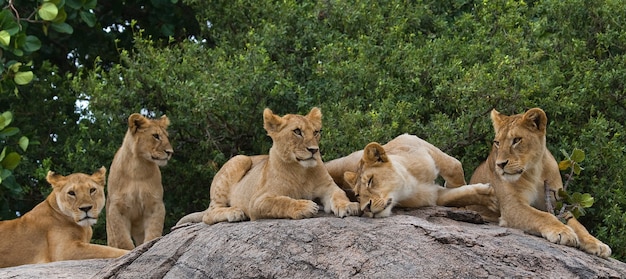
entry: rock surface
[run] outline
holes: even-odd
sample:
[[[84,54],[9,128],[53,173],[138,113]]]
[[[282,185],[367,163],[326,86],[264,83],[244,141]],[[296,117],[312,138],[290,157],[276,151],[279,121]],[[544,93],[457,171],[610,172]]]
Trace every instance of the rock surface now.
[[[603,259],[569,247],[553,244],[542,238],[525,234],[518,230],[499,227],[493,224],[479,224],[481,219],[472,212],[440,207],[431,207],[415,210],[397,210],[390,218],[376,219],[361,217],[338,218],[323,214],[316,218],[300,220],[266,220],[236,223],[220,223],[212,226],[197,224],[177,228],[167,235],[138,247],[127,255],[118,259],[71,261],[0,269],[0,278],[236,278],[497,278],[508,277],[537,278],[626,278],[626,263],[611,259]]]

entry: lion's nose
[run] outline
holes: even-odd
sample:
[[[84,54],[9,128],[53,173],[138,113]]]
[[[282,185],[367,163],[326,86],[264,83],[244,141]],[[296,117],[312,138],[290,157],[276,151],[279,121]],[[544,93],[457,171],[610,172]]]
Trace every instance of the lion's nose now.
[[[371,212],[371,207],[372,201],[370,200],[369,202],[363,210],[363,212]]]
[[[307,147],[307,150],[310,152],[312,153],[310,154],[314,154],[318,152],[319,148],[315,147]]]
[[[174,153],[173,149],[166,149],[165,152],[168,156],[170,156]]]
[[[499,168],[504,169],[504,167],[508,164],[508,160],[502,162],[498,162],[496,163]]]
[[[90,211],[93,207],[94,206],[86,206],[78,208],[82,211],[86,213]]]

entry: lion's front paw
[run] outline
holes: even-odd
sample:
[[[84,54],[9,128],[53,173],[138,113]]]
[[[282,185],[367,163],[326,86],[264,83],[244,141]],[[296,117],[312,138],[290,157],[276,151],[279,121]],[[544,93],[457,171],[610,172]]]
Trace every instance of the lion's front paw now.
[[[355,202],[347,202],[338,206],[333,206],[332,212],[333,211],[334,212],[336,216],[341,217],[351,216],[355,216],[360,214],[360,208],[359,203]]]
[[[611,256],[612,252],[611,248],[607,245],[600,241],[594,238],[592,241],[586,242],[588,241],[582,242],[581,240],[581,244],[580,247],[582,250],[586,252],[603,258],[607,258]]]
[[[542,232],[542,236],[551,242],[564,245],[575,247],[579,247],[579,240],[573,229],[567,226],[563,225],[562,226],[554,227],[548,229]]]
[[[313,216],[319,211],[319,207],[317,203],[314,202],[309,200],[298,200],[296,206],[294,206],[291,216],[292,219],[296,219],[309,218]]]

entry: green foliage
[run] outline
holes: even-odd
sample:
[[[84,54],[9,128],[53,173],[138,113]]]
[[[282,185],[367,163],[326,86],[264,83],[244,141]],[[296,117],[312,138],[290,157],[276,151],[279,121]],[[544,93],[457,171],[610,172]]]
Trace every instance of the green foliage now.
[[[574,147],[572,154],[568,154],[565,150],[561,150],[566,159],[560,162],[559,163],[559,170],[563,171],[571,168],[571,172],[564,177],[566,177],[566,181],[562,189],[559,189],[557,194],[559,198],[553,213],[562,220],[566,214],[570,213],[577,219],[585,215],[585,208],[590,208],[594,202],[594,198],[588,193],[581,194],[580,192],[575,192],[570,195],[567,191],[568,186],[573,177],[574,174],[579,175],[583,169],[580,165],[585,158],[585,154],[583,150]]]
[[[1,202],[0,207],[0,220],[9,218],[10,216],[14,215],[8,206],[8,200],[22,198],[23,192],[20,186],[16,181],[13,172],[20,162],[22,158],[13,145],[17,146],[21,151],[26,151],[29,145],[29,139],[22,135],[14,145],[9,139],[20,132],[18,128],[9,126],[13,120],[13,114],[8,111],[0,114],[0,199]]]

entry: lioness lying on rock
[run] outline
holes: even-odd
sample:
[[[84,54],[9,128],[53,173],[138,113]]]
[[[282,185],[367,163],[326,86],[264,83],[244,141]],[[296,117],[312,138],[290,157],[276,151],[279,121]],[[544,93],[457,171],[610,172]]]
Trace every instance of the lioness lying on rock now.
[[[474,204],[484,205],[493,209],[497,208],[496,200],[491,187],[487,184],[479,184],[466,185],[461,163],[456,159],[446,154],[433,145],[413,135],[403,134],[383,145],[374,142],[367,145],[364,150],[358,151],[344,157],[330,161],[326,165],[329,172],[336,182],[345,189],[354,193],[355,197],[359,201],[361,210],[371,217],[389,217],[394,206],[414,208],[439,205],[446,206],[464,206]],[[439,186],[434,180],[440,175],[444,178],[446,187]]]
[[[538,108],[533,108],[524,113],[510,116],[504,115],[495,110],[491,111],[491,118],[495,134],[491,151],[486,161],[477,168],[471,178],[471,183],[491,183],[499,202],[499,211],[479,209],[484,216],[499,216],[499,221],[501,226],[517,228],[533,234],[538,234],[554,243],[577,247],[591,254],[606,258],[611,255],[611,248],[588,233],[585,227],[581,224],[569,213],[562,222],[546,210],[544,186],[546,182],[553,193],[557,193],[563,186],[557,162],[546,146],[547,117],[544,111]],[[551,200],[554,204],[554,195]]]
[[[273,142],[268,155],[248,156],[241,155],[233,157],[216,174],[210,188],[210,205],[206,211],[190,214],[180,219],[177,225],[189,222],[198,222],[203,221],[208,224],[227,221],[232,222],[247,220],[278,218],[298,219],[311,217],[318,212],[318,205],[313,199],[319,199],[326,212],[331,212],[340,217],[359,214],[359,204],[350,201],[344,192],[335,183],[326,170],[320,156],[319,147],[322,123],[320,109],[314,107],[306,116],[290,114],[281,117],[275,114],[269,109],[265,109],[263,115],[264,127]]]
[[[27,264],[45,263],[66,260],[75,260],[99,258],[115,258],[124,255],[130,251],[89,243],[93,234],[91,226],[97,222],[97,218],[105,203],[104,187],[106,170],[103,166],[100,170],[90,176],[82,173],[77,173],[65,176],[49,172],[46,179],[52,185],[53,190],[46,199],[21,217],[13,220],[0,222],[0,267],[6,267]]]

